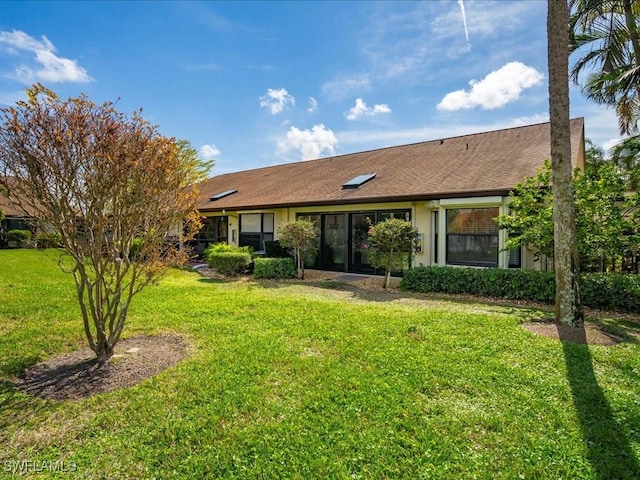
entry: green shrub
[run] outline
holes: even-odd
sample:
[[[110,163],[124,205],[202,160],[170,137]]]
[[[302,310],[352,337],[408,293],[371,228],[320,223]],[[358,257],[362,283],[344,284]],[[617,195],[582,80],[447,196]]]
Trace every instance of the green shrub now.
[[[234,246],[226,243],[217,243],[215,244],[209,244],[203,252],[203,256],[205,260],[209,261],[209,256],[213,254],[223,253],[228,252],[236,252],[247,253],[253,257],[253,248],[249,246],[239,247]]]
[[[267,279],[275,279],[292,278],[296,277],[296,268],[293,259],[289,257],[290,258],[256,258],[254,262],[254,278],[258,279],[262,278]]]
[[[32,236],[31,231],[27,230],[14,229],[7,232],[6,237],[9,242],[15,242],[18,247],[22,247],[31,240]]]
[[[555,300],[555,272],[520,270],[461,268],[432,266],[412,269],[405,273],[400,285],[402,289],[418,292],[438,292],[456,294],[462,293],[517,300],[527,300],[553,304]],[[636,275],[608,274],[582,274],[581,294],[583,305],[593,308],[640,313],[640,277]]]
[[[282,246],[278,240],[273,241],[265,241],[265,253],[266,257],[271,258],[287,258],[292,257],[288,249]]]
[[[249,267],[252,261],[251,254],[245,251],[236,250],[238,251],[225,251],[217,253],[211,252],[207,255],[207,260],[210,267],[223,275],[232,275],[246,271]]]
[[[235,250],[238,248],[233,246],[226,243],[217,243],[213,244],[209,244],[206,248],[204,254],[206,259],[207,254],[214,253],[230,252]]]
[[[54,248],[58,248],[62,246],[62,236],[58,233],[50,232],[43,232],[37,234],[35,238],[37,247],[40,249]]]
[[[636,313],[640,313],[640,276],[635,274],[591,273],[582,275],[581,294],[585,305],[595,308],[606,310],[612,310]]]
[[[129,260],[133,261],[138,260],[138,255],[143,245],[143,239],[139,238],[135,238],[132,243],[129,253]]]

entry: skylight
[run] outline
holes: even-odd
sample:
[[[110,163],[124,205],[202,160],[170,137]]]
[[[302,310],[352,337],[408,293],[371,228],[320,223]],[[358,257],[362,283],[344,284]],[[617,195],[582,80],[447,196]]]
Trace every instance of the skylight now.
[[[231,189],[216,194],[210,197],[210,201],[215,201],[220,199],[237,192],[237,189]]]
[[[374,172],[369,174],[365,174],[359,175],[346,182],[341,187],[345,189],[350,189],[357,188],[367,182],[375,178],[376,174]]]

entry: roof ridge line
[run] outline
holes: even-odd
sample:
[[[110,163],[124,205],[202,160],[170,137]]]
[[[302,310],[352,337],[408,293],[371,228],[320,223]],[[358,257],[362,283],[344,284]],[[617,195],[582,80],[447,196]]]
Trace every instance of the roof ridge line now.
[[[205,182],[213,178],[221,178],[228,175],[233,175],[238,173],[253,172],[280,167],[287,165],[295,165],[304,163],[324,161],[330,161],[344,157],[369,153],[398,148],[402,148],[434,142],[446,142],[444,141],[489,134],[493,133],[519,129],[536,127],[550,123],[549,121],[531,124],[515,126],[479,132],[464,134],[448,137],[444,137],[405,144],[394,145],[373,149],[347,153],[312,159],[281,163],[277,164],[236,171],[213,176],[208,178]],[[569,118],[571,122],[575,120],[580,120],[584,121],[584,117]]]

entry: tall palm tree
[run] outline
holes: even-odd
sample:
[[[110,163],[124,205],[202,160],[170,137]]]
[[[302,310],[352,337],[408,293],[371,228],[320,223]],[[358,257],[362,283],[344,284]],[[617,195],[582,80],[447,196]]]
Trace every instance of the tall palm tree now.
[[[556,321],[575,327],[583,327],[583,315],[580,297],[578,252],[575,225],[575,208],[572,181],[569,100],[569,83],[568,60],[569,53],[568,36],[568,6],[565,0],[548,0],[547,28],[549,84],[549,106],[551,130],[551,152],[553,199],[554,209],[554,264],[556,283],[556,298],[555,313]]]
[[[573,81],[578,85],[582,74],[587,74],[583,87],[583,91],[587,97],[599,103],[615,106],[618,117],[621,134],[631,134],[638,133],[638,122],[640,118],[640,20],[640,0],[570,0],[571,15],[569,19],[570,45],[570,52],[585,51],[575,64],[571,73]]]

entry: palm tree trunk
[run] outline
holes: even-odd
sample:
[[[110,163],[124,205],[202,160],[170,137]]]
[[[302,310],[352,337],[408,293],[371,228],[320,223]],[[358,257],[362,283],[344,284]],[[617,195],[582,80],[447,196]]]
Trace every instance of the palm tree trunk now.
[[[583,314],[580,298],[578,253],[575,226],[575,211],[572,180],[569,104],[568,50],[569,40],[568,26],[569,22],[567,3],[563,0],[548,0],[547,33],[548,41],[549,103],[551,131],[551,154],[554,213],[554,264],[556,284],[555,320],[575,327],[583,327]]]
[[[627,28],[629,32],[629,36],[634,52],[636,66],[640,65],[640,39],[638,33],[638,29],[636,25],[636,19],[633,11],[632,0],[623,0],[623,5],[625,17],[625,21]]]

